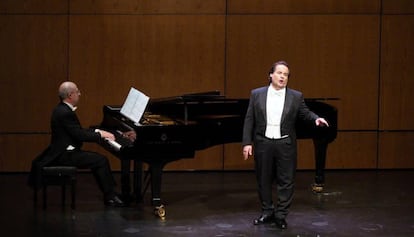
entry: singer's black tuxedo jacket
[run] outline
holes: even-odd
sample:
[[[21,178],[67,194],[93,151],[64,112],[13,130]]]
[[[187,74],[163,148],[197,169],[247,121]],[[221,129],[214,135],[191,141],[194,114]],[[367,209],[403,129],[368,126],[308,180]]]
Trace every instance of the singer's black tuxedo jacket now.
[[[252,145],[257,142],[264,141],[265,139],[265,133],[267,121],[266,112],[266,105],[268,89],[268,86],[263,87],[252,90],[248,108],[245,119],[243,133],[242,145]],[[286,87],[285,101],[281,119],[281,135],[288,135],[293,143],[296,144],[296,130],[295,126],[297,120],[312,121],[316,120],[318,117],[316,114],[309,110],[304,101],[303,94],[300,92]]]

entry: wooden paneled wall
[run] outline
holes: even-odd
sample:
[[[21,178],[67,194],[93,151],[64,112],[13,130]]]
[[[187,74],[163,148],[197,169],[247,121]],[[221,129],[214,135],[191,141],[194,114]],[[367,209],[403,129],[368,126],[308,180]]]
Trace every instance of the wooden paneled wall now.
[[[51,110],[58,101],[57,88],[62,81],[71,80],[77,83],[82,92],[81,101],[77,112],[84,127],[99,124],[102,118],[102,105],[107,104],[122,104],[130,87],[134,86],[153,98],[213,90],[220,90],[229,97],[248,98],[251,89],[267,84],[267,70],[275,60],[283,59],[289,62],[292,74],[288,86],[302,91],[306,97],[336,97],[340,100],[329,102],[338,108],[339,118],[338,138],[329,146],[327,165],[328,169],[375,169],[414,168],[414,150],[411,142],[414,137],[414,106],[409,95],[414,90],[414,2],[409,0],[353,0],[345,1],[323,0],[257,0],[160,0],[156,1],[138,0],[0,0],[0,104],[2,111],[0,118],[0,172],[24,172],[29,170],[31,160],[47,146],[50,138],[49,119]],[[253,170],[253,161],[242,161],[240,143],[217,146],[198,152],[195,159],[185,159],[169,164],[166,168],[172,170]],[[312,141],[299,140],[299,169],[312,169],[314,165]],[[120,169],[116,158],[95,144],[87,144],[85,148],[104,153],[109,157],[114,170]]]

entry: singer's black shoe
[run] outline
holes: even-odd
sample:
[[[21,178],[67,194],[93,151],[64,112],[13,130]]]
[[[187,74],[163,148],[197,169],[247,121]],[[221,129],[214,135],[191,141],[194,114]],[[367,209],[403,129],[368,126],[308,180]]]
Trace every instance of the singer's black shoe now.
[[[270,223],[274,222],[275,218],[273,213],[269,214],[262,214],[259,218],[255,219],[253,223],[255,224],[253,225],[258,225],[263,224]]]
[[[285,219],[277,219],[279,218],[275,219],[275,224],[277,228],[282,229],[287,229],[287,223]]]

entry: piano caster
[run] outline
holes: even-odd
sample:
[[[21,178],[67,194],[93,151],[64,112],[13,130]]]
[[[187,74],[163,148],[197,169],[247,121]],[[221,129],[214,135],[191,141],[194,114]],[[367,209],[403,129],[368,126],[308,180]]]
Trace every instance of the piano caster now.
[[[166,215],[166,211],[164,205],[159,205],[161,206],[156,206],[154,210],[154,214],[159,217],[163,220],[164,220]]]
[[[319,193],[323,192],[324,184],[319,184],[315,183],[311,185],[311,188],[314,193]]]

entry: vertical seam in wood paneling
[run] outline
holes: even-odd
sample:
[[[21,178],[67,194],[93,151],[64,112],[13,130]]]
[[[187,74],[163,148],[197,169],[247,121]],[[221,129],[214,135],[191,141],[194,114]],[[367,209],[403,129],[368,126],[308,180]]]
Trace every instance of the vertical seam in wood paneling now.
[[[378,28],[379,26],[378,47],[378,70],[377,91],[377,121],[376,142],[376,169],[380,168],[379,167],[379,157],[380,149],[379,145],[380,133],[379,134],[380,126],[381,106],[381,73],[382,53],[382,27],[383,7],[383,0],[379,0],[379,23]]]
[[[227,96],[227,53],[227,35],[228,33],[227,28],[228,8],[228,0],[225,0],[225,4],[224,21],[224,64],[224,71],[223,69],[224,77],[224,82],[223,80],[224,85],[223,86],[224,90],[224,94]],[[222,171],[226,170],[225,169],[225,151],[226,147],[223,143],[222,148],[223,146],[222,153]]]
[[[69,80],[70,64],[70,32],[71,34],[70,25],[71,17],[70,1],[72,0],[67,0],[67,61],[66,74],[67,80]]]

